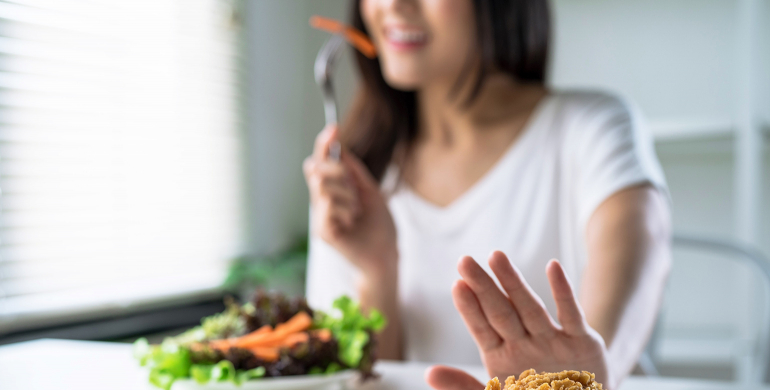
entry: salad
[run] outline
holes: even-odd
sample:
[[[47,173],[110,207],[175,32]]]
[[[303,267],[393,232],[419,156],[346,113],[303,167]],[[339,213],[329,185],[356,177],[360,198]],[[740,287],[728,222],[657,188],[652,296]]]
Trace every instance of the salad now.
[[[157,387],[168,390],[177,379],[193,379],[199,383],[228,381],[237,384],[257,378],[299,375],[322,375],[348,369],[359,370],[364,377],[372,376],[372,368],[375,360],[376,334],[386,325],[386,320],[380,312],[373,310],[366,316],[359,305],[346,296],[339,297],[333,302],[334,313],[327,313],[311,309],[304,299],[289,299],[281,295],[258,292],[250,303],[239,305],[231,300],[226,303],[226,311],[202,319],[201,324],[177,336],[167,338],[159,345],[150,345],[144,337],[134,342],[134,355],[141,365],[149,368],[149,381]]]

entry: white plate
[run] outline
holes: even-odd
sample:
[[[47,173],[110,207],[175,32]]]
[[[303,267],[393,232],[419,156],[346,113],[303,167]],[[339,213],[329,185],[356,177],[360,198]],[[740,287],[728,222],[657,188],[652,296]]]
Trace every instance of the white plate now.
[[[205,384],[199,384],[191,379],[175,381],[171,390],[303,390],[307,389],[320,390],[343,390],[348,388],[348,383],[354,380],[358,376],[358,372],[354,370],[346,370],[334,374],[326,375],[309,375],[278,377],[249,380],[243,383],[239,386],[231,382],[212,382]]]

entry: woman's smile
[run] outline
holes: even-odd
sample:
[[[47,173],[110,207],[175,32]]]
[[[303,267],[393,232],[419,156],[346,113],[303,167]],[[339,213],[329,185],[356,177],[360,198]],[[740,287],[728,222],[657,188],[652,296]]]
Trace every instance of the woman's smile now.
[[[436,86],[436,82],[448,89],[457,81],[470,58],[475,55],[476,27],[474,16],[473,2],[469,0],[418,1],[414,0],[360,0],[360,16],[363,23],[363,30],[370,35],[380,54],[378,58],[384,79],[390,86],[403,91],[413,91],[421,89],[428,85]]]
[[[398,25],[394,24],[385,26],[383,33],[386,42],[389,48],[395,51],[402,52],[406,52],[413,51],[424,48],[428,42],[428,34],[424,30],[417,27],[405,25]]]

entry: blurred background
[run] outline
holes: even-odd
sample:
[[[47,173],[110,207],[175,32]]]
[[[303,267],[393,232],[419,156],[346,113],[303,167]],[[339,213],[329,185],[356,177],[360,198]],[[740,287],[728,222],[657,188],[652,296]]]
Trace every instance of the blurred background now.
[[[313,60],[328,36],[307,26],[311,14],[346,19],[348,0],[0,0],[0,344],[45,337],[130,341],[141,335],[164,335],[197,323],[201,317],[221,310],[224,294],[243,296],[257,287],[302,295],[307,242],[308,195],[300,167],[324,121],[320,92],[313,79]],[[552,1],[555,29],[549,84],[554,88],[606,89],[627,96],[640,106],[648,120],[671,191],[676,234],[674,266],[659,326],[649,350],[652,362],[661,375],[740,380],[769,354],[766,333],[770,328],[769,280],[760,272],[770,251],[770,155],[766,152],[770,130],[770,2],[761,0],[557,0]],[[357,80],[348,52],[335,73],[337,90],[344,107],[350,104]]]

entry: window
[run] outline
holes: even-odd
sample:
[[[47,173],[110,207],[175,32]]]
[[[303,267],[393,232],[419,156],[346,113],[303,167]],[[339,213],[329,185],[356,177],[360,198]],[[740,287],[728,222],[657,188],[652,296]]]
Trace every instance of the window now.
[[[215,291],[223,279],[228,261],[239,252],[242,235],[237,80],[236,21],[233,3],[220,0],[0,0],[0,182],[2,209],[0,216],[0,333],[71,316],[80,316]]]

